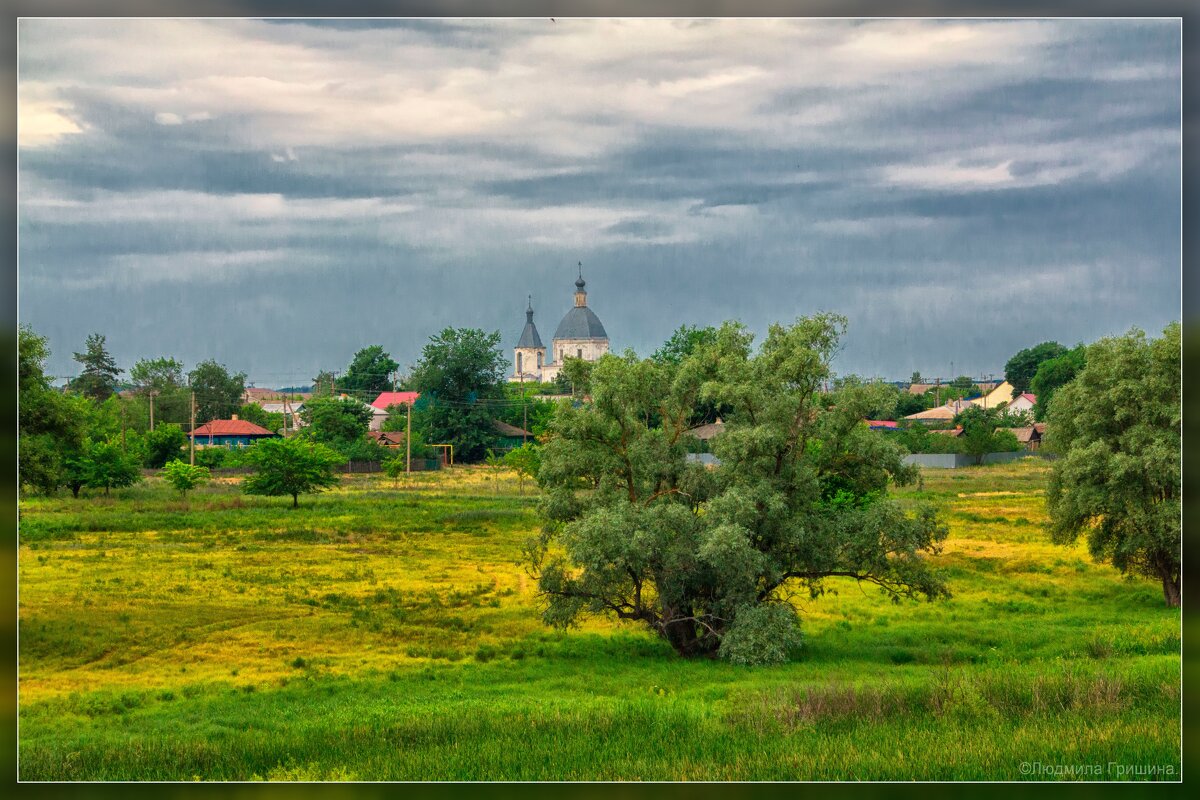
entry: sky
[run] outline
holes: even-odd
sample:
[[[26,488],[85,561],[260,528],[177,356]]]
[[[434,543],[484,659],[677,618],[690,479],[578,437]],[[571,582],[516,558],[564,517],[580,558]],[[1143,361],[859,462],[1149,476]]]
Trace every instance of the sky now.
[[[711,325],[737,318],[762,337],[771,323],[829,310],[849,319],[836,370],[888,379],[998,375],[1016,350],[1050,339],[1069,345],[1140,327],[1152,333],[1180,317],[1180,23],[1176,20],[481,20],[22,19],[18,28],[18,312],[22,321],[50,339],[52,375],[77,374],[71,354],[97,331],[125,370],[140,358],[217,359],[259,386],[306,385],[319,370],[344,370],[357,349],[379,343],[406,369],[431,335],[447,326],[498,330],[507,356],[522,330],[527,295],[544,341],[571,306],[578,261],[613,348],[648,355],[680,324]]]

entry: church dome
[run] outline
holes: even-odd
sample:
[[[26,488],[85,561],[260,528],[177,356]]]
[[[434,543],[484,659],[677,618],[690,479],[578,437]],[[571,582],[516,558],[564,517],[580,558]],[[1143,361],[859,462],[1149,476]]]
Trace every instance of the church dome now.
[[[601,322],[594,312],[586,306],[577,306],[570,309],[559,324],[554,335],[553,339],[608,339],[607,334]]]

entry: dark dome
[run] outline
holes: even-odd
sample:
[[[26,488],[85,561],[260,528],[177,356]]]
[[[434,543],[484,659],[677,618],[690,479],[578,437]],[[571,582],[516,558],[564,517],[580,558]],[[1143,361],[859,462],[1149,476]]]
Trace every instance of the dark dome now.
[[[554,339],[608,339],[606,332],[597,316],[587,306],[576,306],[569,310],[560,323],[554,334]]]

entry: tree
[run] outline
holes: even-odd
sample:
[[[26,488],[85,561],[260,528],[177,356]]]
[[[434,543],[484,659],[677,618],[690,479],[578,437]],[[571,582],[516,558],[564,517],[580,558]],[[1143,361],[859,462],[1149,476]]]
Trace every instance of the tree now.
[[[258,425],[272,432],[280,432],[284,429],[285,416],[284,412],[268,412],[256,403],[246,403],[240,407],[238,413],[239,419],[245,420]]]
[[[562,391],[571,393],[575,398],[584,398],[590,393],[590,384],[594,363],[575,357],[566,357],[559,372],[556,377],[556,381]]]
[[[493,480],[494,490],[498,495],[499,491],[499,477],[501,472],[507,467],[504,458],[489,447],[486,451],[485,464],[491,469]]]
[[[46,494],[52,494],[65,480],[65,460],[76,454],[83,445],[87,421],[92,405],[85,397],[65,395],[51,387],[44,365],[50,354],[47,340],[23,324],[18,331],[18,394],[19,478],[21,485]]]
[[[1034,408],[1034,418],[1039,421],[1045,420],[1051,400],[1056,390],[1070,382],[1086,366],[1086,348],[1081,344],[1060,356],[1042,362],[1030,383],[1030,389],[1037,399]]]
[[[210,359],[199,363],[189,374],[191,388],[196,398],[196,424],[202,424],[215,419],[227,418],[241,406],[245,390],[245,373],[230,373],[225,366]]]
[[[520,493],[524,495],[524,482],[527,477],[536,479],[541,461],[541,457],[538,446],[532,442],[527,442],[521,446],[508,451],[504,457],[504,463],[518,473]]]
[[[1054,341],[1048,341],[1020,351],[1010,358],[1005,367],[1005,379],[1014,388],[1014,395],[1018,395],[1029,390],[1031,382],[1041,363],[1050,359],[1059,357],[1067,352],[1066,348]]]
[[[364,399],[368,399],[365,395],[375,395],[391,388],[393,375],[399,366],[381,346],[373,345],[362,349],[356,353],[345,374],[338,382],[339,389]]]
[[[246,494],[265,496],[292,496],[294,508],[298,507],[298,495],[317,492],[339,483],[333,469],[345,460],[340,454],[325,445],[298,437],[289,439],[264,439],[248,449],[247,457],[256,471],[243,481],[242,488]]]
[[[901,419],[912,414],[918,413],[924,410],[928,407],[926,401],[922,396],[914,395],[908,392],[902,392],[897,399],[895,411],[896,419]]]
[[[300,415],[306,426],[304,430],[305,435],[313,441],[328,445],[336,449],[341,449],[351,443],[362,440],[369,428],[373,413],[370,407],[359,401],[351,398],[314,397],[305,403]]]
[[[964,429],[959,440],[961,452],[974,457],[976,465],[982,464],[983,456],[993,452],[1014,452],[1020,450],[1021,446],[1014,434],[1006,430],[997,430],[1001,422],[1001,414],[999,409],[987,409],[977,406],[971,406],[957,415],[954,421]]]
[[[490,333],[477,329],[446,328],[430,339],[423,349],[421,359],[415,367],[411,379],[412,388],[423,396],[417,403],[427,411],[422,417],[426,442],[454,444],[457,459],[467,461],[480,460],[495,438],[492,412],[488,403],[504,399],[504,376],[509,362],[497,348],[501,338],[498,331]]]
[[[910,378],[910,384],[922,384],[923,382],[921,374],[919,371],[914,371]]]
[[[152,359],[139,359],[130,370],[130,378],[138,393],[142,396],[147,407],[153,402],[156,421],[168,421],[180,424],[190,419],[190,396],[183,377],[183,363],[171,357],[163,357]]]
[[[113,442],[93,442],[84,448],[79,465],[83,484],[92,488],[103,488],[105,495],[109,495],[111,489],[129,486],[141,480],[138,460],[133,456],[123,451],[119,443]]]
[[[154,431],[147,432],[143,437],[142,448],[145,459],[144,463],[147,468],[153,469],[162,467],[170,461],[177,458],[188,440],[180,426],[173,424],[164,424],[156,427]]]
[[[889,482],[915,481],[918,469],[903,464],[904,450],[861,424],[871,398],[856,384],[827,396],[821,390],[832,374],[829,364],[845,325],[844,318],[821,314],[785,327],[774,324],[757,352],[751,351],[752,336],[739,324],[727,323],[718,331],[717,342],[673,366],[626,356],[605,355],[596,363],[591,383],[592,403],[578,408],[561,403],[542,447],[543,533],[527,550],[545,604],[544,621],[563,628],[584,614],[609,614],[646,625],[683,656],[722,656],[740,663],[778,662],[800,635],[791,591],[805,588],[813,598],[833,588],[828,579],[844,578],[876,585],[891,599],[945,596],[948,590],[923,555],[938,552],[947,530],[927,508],[910,515],[886,496]],[[683,438],[695,404],[701,398],[730,405],[724,433],[712,441],[719,465],[711,469],[686,461]]]
[[[1053,465],[1047,496],[1053,542],[1069,545],[1085,533],[1093,559],[1109,562],[1123,573],[1145,575],[1161,581],[1165,602],[1170,608],[1180,605],[1181,481],[1181,327],[1172,322],[1158,339],[1150,340],[1137,328],[1124,335],[1099,340],[1086,348],[1086,365],[1071,382],[1057,390],[1048,414],[1047,445],[1061,456]]]
[[[178,459],[166,464],[163,468],[163,476],[181,495],[186,497],[188,491],[208,481],[211,473],[207,467],[199,465],[193,465]]]
[[[105,348],[106,337],[98,333],[93,333],[87,337],[85,344],[85,353],[73,353],[73,359],[82,365],[81,374],[71,382],[71,388],[98,402],[106,399],[115,393],[119,377],[122,371],[117,366],[115,361]]]
[[[658,363],[677,365],[684,359],[703,347],[715,344],[718,330],[712,326],[702,327],[682,325],[651,355],[651,359]]]
[[[335,383],[335,375],[332,371],[321,370],[313,380],[313,396],[327,396],[332,394]]]

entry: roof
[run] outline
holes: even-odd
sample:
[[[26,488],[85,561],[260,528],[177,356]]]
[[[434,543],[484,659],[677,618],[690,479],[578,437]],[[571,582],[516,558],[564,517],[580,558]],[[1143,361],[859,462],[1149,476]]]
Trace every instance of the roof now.
[[[725,425],[719,417],[716,422],[703,425],[694,428],[687,431],[687,433],[701,440],[708,440],[723,432]]]
[[[1026,399],[1031,403],[1036,404],[1036,395],[1028,392],[1026,392],[1019,395],[1019,399]],[[1018,399],[1017,397],[1013,400]]]
[[[701,464],[706,467],[715,467],[719,466],[721,462],[714,454],[708,453],[686,453],[684,459],[688,462]]]
[[[493,425],[496,432],[505,437],[532,437],[533,434],[519,427],[508,424],[498,420],[493,420]]]
[[[950,403],[944,405],[906,416],[905,419],[926,420],[926,419],[943,420],[952,419],[961,409],[966,404],[960,404]]]
[[[952,429],[947,429],[931,430],[930,433],[939,434],[954,437],[962,436],[963,430],[963,426],[958,426]]]
[[[1006,430],[1014,434],[1019,443],[1027,443],[1031,441],[1035,441],[1041,438],[1042,431],[1037,430],[1036,426],[1026,426],[1028,427],[1004,428],[998,428],[997,432]]]
[[[898,424],[896,421],[884,420],[872,420],[868,419],[864,420],[870,429],[892,429],[896,428]]]
[[[197,437],[220,436],[275,436],[273,432],[246,420],[232,419],[230,420],[213,420],[196,428],[193,435]]]
[[[405,433],[397,431],[368,431],[368,436],[379,444],[385,446],[396,446],[404,444],[405,440]]]
[[[586,306],[577,306],[570,309],[559,324],[554,335],[553,339],[608,339],[606,332],[597,316]]]
[[[381,392],[379,395],[370,405],[379,410],[385,410],[392,405],[410,405],[416,402],[420,395],[419,392]]]
[[[543,345],[533,320],[533,311],[530,300],[530,304],[527,308],[526,313],[527,321],[518,341],[516,347],[521,348],[542,348]]]

